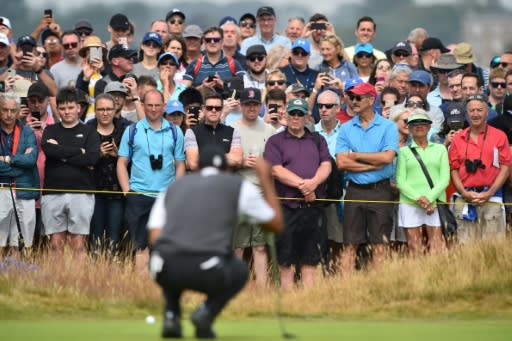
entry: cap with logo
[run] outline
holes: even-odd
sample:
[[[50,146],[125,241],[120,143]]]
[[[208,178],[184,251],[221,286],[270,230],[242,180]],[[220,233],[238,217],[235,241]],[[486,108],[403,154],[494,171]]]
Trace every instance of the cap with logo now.
[[[473,58],[473,54],[472,47],[469,43],[463,42],[458,44],[457,44],[454,50],[454,53],[457,63],[462,64],[468,64],[473,63],[474,59]]]
[[[308,105],[307,101],[301,98],[296,98],[298,99],[293,99],[288,102],[287,108],[287,112],[291,112],[297,110],[305,114],[308,114]]]
[[[256,17],[258,17],[258,18],[264,15],[268,15],[276,17],[275,16],[275,12],[273,8],[269,6],[262,6],[264,7],[260,7],[257,11],[257,13]]]
[[[354,54],[356,55],[362,52],[369,54],[373,54],[373,45],[369,43],[363,43],[365,44],[359,43],[355,45],[355,47]]]
[[[36,41],[32,36],[28,35],[24,35],[19,38],[17,42],[17,47],[19,47],[23,45],[30,45],[33,47],[37,46],[37,42]]]
[[[409,83],[415,82],[418,83],[425,85],[431,85],[433,81],[430,73],[426,71],[422,70],[414,70],[410,75]]]
[[[2,32],[0,32],[0,44],[2,44],[6,46],[9,46],[10,44],[9,39],[6,34],[5,34]]]
[[[431,118],[425,113],[420,112],[416,112],[408,117],[407,122],[408,125],[412,125],[426,123],[431,124],[432,122]]]
[[[256,44],[249,47],[246,52],[246,57],[248,58],[253,55],[265,55],[266,57],[267,53],[266,50],[264,46],[260,44]]]
[[[184,107],[182,103],[178,100],[169,100],[165,108],[165,114],[172,114],[178,112],[182,114],[184,114]]]
[[[303,50],[307,53],[310,54],[311,50],[309,41],[305,39],[301,38],[297,38],[293,43],[291,47],[292,50],[296,49],[300,49],[299,48]]]
[[[459,102],[453,102],[448,105],[443,113],[445,115],[445,119],[446,123],[449,127],[451,127],[455,125],[462,126],[464,125],[465,117],[465,108],[463,103]]]
[[[356,85],[351,89],[347,92],[360,96],[369,95],[373,97],[377,97],[377,93],[375,87],[372,85],[368,83],[363,82]]]
[[[214,145],[208,145],[203,148],[200,148],[199,153],[199,168],[201,169],[207,167],[214,167],[219,169],[224,170],[228,168],[227,159],[226,161],[225,151],[221,147]]]
[[[109,24],[111,28],[117,31],[125,31],[129,29],[129,21],[127,16],[123,14],[119,13],[112,16]]]
[[[172,59],[178,67],[180,64],[180,63],[177,57],[177,56],[170,52],[166,52],[162,54],[161,54],[158,59],[158,66],[163,60],[168,59]]]
[[[179,15],[184,21],[186,18],[185,13],[180,10],[176,8],[172,8],[166,15],[166,19],[164,20],[168,21],[173,15]]]
[[[114,93],[112,92],[122,93],[127,96],[129,92],[125,85],[120,82],[116,81],[112,81],[107,84],[104,90],[104,93]]]
[[[473,100],[480,101],[486,103],[488,102],[488,99],[486,95],[482,94],[473,94],[475,95],[471,95],[466,98],[466,104]]]
[[[128,48],[121,44],[117,44],[112,47],[109,52],[108,57],[108,58],[110,62],[113,58],[117,58],[120,57],[128,59],[137,60],[137,51],[136,51],[132,49]]]
[[[162,45],[162,40],[160,34],[159,34],[155,32],[146,32],[142,40],[144,44],[145,43],[151,41],[155,43],[161,47]]]
[[[202,38],[203,34],[203,32],[201,28],[197,25],[190,25],[186,26],[182,34],[183,37],[186,38]]]
[[[261,92],[259,89],[255,88],[246,88],[241,92],[240,96],[240,100],[241,104],[255,103],[260,104],[261,104]]]
[[[440,53],[445,53],[450,52],[450,50],[444,46],[440,39],[433,37],[427,37],[423,42],[419,49],[419,51],[425,51],[433,49],[438,49],[442,52]]]
[[[363,83],[363,80],[360,78],[352,78],[347,80],[346,80],[344,88],[345,93],[346,92],[350,91],[353,87],[361,83]]]
[[[412,54],[412,49],[410,45],[407,41],[399,41],[401,42],[397,42],[392,49],[392,54],[394,54],[400,51],[404,52],[409,55]]]
[[[12,30],[12,26],[10,20],[8,18],[1,16],[0,17],[0,25],[2,25],[6,27],[11,30]]]
[[[44,99],[50,97],[50,93],[49,90],[45,84],[41,81],[37,81],[29,86],[27,91],[26,93],[26,97],[36,96],[40,99]]]

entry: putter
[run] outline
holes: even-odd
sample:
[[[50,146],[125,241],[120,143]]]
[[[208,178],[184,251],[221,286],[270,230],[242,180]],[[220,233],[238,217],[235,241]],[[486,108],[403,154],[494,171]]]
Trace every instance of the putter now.
[[[277,320],[281,334],[281,337],[285,339],[292,339],[297,338],[295,334],[290,333],[286,330],[284,322],[282,318],[282,291],[280,285],[277,286],[276,311]],[[277,263],[277,258],[275,242],[273,233],[269,237],[270,254],[273,265],[272,270],[274,278],[279,278]]]

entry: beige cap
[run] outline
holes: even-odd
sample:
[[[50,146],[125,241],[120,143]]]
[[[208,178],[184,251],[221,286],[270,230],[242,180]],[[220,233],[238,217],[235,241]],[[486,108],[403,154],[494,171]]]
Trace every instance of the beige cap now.
[[[30,81],[23,79],[19,79],[14,82],[12,89],[13,87],[13,94],[17,96],[18,97],[27,97],[28,91],[29,89],[32,84]]]
[[[454,48],[454,53],[456,60],[457,64],[468,64],[473,63],[473,56],[472,47],[469,43],[463,42],[458,44],[457,44],[455,50]]]

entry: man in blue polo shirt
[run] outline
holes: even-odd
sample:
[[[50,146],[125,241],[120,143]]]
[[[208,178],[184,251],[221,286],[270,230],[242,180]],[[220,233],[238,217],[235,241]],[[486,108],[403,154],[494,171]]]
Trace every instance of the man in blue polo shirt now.
[[[151,208],[158,193],[163,191],[174,181],[185,174],[184,138],[181,129],[173,129],[168,121],[163,119],[164,105],[164,99],[162,94],[156,90],[150,90],[144,96],[143,101],[145,118],[135,123],[135,132],[131,126],[125,130],[119,147],[117,169],[118,179],[122,190],[126,196],[126,203],[125,218],[129,234],[130,240],[137,251],[145,251],[148,244],[146,225]],[[147,252],[138,252],[136,256],[147,257]],[[131,161],[131,173],[127,171]]]
[[[264,6],[259,8],[257,12],[257,24],[259,27],[259,33],[243,41],[241,47],[240,52],[245,55],[248,48],[253,45],[259,44],[263,45],[268,53],[274,45],[281,45],[287,48],[291,49],[291,41],[287,37],[276,34],[275,29],[277,21],[276,15],[274,9],[268,6]]]
[[[345,203],[344,209],[343,238],[345,246],[342,255],[342,268],[343,274],[347,274],[354,270],[356,252],[358,245],[367,243],[371,244],[373,256],[372,260],[374,265],[379,265],[385,258],[385,244],[389,239],[393,222],[392,215],[392,204],[377,201],[390,202],[393,198],[389,180],[393,174],[392,162],[398,150],[398,132],[394,123],[375,113],[373,106],[377,96],[375,88],[367,83],[360,83],[353,87],[348,93],[354,111],[357,115],[353,119],[342,126],[338,136],[336,148],[336,159],[338,167],[345,172],[345,178],[349,181],[345,199],[351,201]]]

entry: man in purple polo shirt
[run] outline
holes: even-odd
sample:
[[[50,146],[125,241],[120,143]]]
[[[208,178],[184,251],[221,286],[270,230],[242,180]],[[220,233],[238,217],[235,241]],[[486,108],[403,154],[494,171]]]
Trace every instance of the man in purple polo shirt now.
[[[325,187],[324,182],[331,171],[330,157],[326,141],[322,136],[318,136],[319,143],[315,142],[313,134],[305,128],[305,123],[308,112],[308,105],[305,99],[292,99],[287,105],[287,128],[283,131],[270,137],[265,146],[264,157],[272,166],[272,172],[275,178],[276,191],[280,197],[298,199],[300,200],[283,200],[282,204],[285,223],[284,231],[276,238],[276,248],[282,287],[287,290],[293,288],[294,278],[294,270],[292,266],[296,264],[300,265],[302,283],[304,287],[311,287],[314,282],[317,267],[326,249],[327,238],[326,223],[322,203],[314,201],[319,198],[325,198]]]

